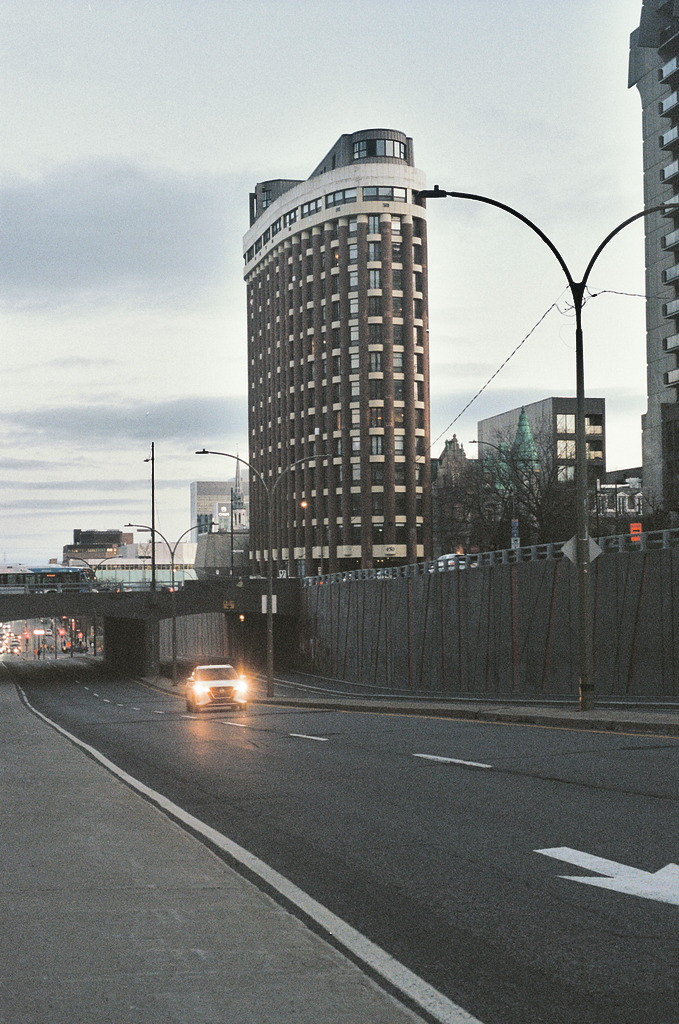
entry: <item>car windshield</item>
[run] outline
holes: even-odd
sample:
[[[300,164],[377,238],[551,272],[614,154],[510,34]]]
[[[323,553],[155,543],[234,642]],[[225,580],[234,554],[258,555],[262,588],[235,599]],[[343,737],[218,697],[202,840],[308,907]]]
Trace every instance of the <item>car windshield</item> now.
[[[202,681],[215,681],[225,679],[238,679],[238,674],[232,666],[228,665],[222,666],[210,666],[197,668],[194,673],[194,679]]]

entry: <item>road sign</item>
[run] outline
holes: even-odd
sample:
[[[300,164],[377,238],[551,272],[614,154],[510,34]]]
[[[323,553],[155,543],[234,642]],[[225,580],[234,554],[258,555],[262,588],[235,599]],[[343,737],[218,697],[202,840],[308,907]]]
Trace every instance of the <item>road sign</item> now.
[[[562,555],[570,560],[577,565],[577,536],[574,536],[563,544],[561,549]],[[602,553],[602,549],[593,538],[588,537],[588,541],[589,561],[591,562]]]
[[[655,872],[648,872],[619,863],[565,847],[535,850],[535,852],[596,872],[607,877],[559,876],[564,879],[679,906],[679,865],[671,863]]]

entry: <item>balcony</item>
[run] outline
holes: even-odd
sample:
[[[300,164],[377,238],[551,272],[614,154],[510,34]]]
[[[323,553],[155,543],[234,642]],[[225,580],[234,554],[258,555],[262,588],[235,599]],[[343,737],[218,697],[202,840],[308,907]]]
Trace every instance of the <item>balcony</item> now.
[[[668,284],[679,281],[679,264],[676,264],[662,272],[662,279],[663,283]]]
[[[675,299],[665,304],[664,303],[662,308],[663,316],[668,317],[674,317],[679,316],[679,299]]]
[[[679,368],[669,371],[664,374],[664,384],[667,386],[679,386]]]
[[[662,237],[662,247],[665,249],[671,249],[679,246],[679,228]]]
[[[661,116],[667,116],[674,112],[679,105],[679,94],[676,90],[659,103],[659,112]]]
[[[660,72],[660,81],[666,82],[673,77],[679,70],[679,59],[675,56],[663,66]]]
[[[675,351],[679,350],[679,334],[675,334],[664,339],[663,342],[663,349],[668,352]]]
[[[679,126],[676,125],[660,135],[660,147],[664,149],[671,147],[679,141]]]
[[[670,180],[679,174],[679,160],[675,160],[661,169],[660,174],[661,181],[665,182]]]

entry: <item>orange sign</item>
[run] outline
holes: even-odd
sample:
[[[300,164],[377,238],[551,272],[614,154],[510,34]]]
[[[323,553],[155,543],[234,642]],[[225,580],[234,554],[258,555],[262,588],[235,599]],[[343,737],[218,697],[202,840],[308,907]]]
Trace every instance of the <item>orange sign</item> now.
[[[640,542],[640,536],[643,531],[643,527],[642,523],[638,522],[630,523],[630,537],[631,541],[636,542]]]

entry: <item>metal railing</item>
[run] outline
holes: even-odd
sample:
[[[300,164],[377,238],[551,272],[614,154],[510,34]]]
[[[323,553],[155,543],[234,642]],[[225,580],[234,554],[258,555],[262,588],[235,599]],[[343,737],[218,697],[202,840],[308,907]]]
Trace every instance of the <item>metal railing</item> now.
[[[354,580],[407,578],[441,572],[459,571],[475,568],[485,568],[546,560],[558,560],[565,557],[562,550],[567,541],[560,541],[514,548],[466,554],[452,554],[441,556],[432,561],[389,567],[348,570],[341,572],[302,578],[302,585],[306,587],[322,584],[346,582]],[[653,550],[679,547],[679,528],[636,534],[625,534],[595,538],[604,554]]]

